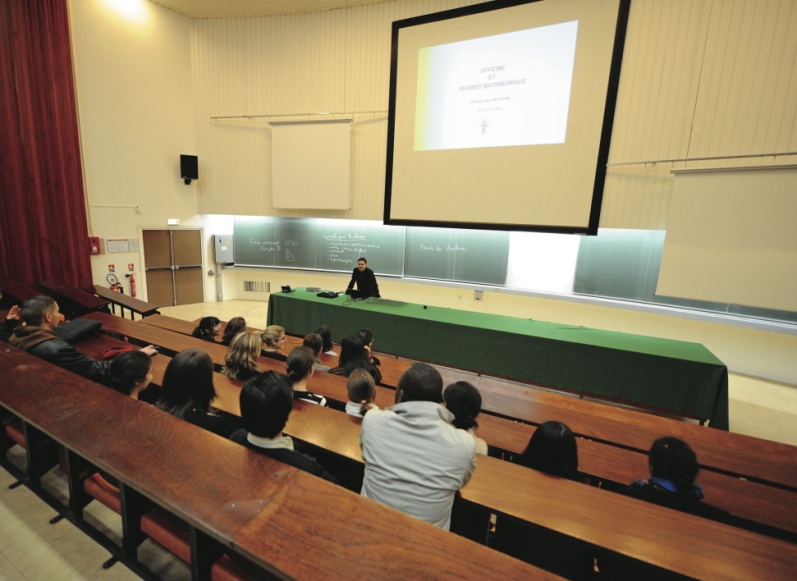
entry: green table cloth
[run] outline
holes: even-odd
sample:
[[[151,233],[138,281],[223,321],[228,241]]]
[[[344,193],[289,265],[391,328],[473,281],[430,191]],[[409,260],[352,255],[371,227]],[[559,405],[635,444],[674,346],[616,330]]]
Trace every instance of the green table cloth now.
[[[711,427],[729,429],[727,367],[701,344],[539,321],[393,301],[354,301],[345,296],[330,299],[299,289],[291,293],[274,293],[269,298],[268,323],[281,325],[290,333],[304,335],[327,323],[337,341],[363,328],[373,330],[376,350],[395,355],[561,389],[670,411],[678,415],[710,421]]]

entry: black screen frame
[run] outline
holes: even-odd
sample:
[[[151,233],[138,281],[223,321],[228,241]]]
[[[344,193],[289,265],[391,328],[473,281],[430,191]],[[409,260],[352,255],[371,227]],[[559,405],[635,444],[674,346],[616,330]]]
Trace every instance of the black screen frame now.
[[[394,148],[396,125],[396,106],[399,45],[399,33],[404,28],[494,11],[545,0],[497,0],[489,2],[396,21],[392,25],[389,103],[388,118],[386,173],[383,222],[387,225],[395,225],[490,230],[512,230],[596,236],[598,232],[611,139],[631,0],[619,0],[618,11],[600,139],[595,166],[592,200],[587,226],[554,226],[542,224],[454,222],[435,220],[416,220],[391,217]]]

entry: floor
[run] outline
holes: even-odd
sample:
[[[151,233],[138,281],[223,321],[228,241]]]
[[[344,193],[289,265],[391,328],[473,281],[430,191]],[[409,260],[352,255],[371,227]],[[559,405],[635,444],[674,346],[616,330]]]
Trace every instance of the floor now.
[[[65,520],[52,525],[48,522],[56,513],[24,486],[8,489],[15,480],[7,471],[0,469],[0,581],[24,581],[104,579],[122,581],[138,577],[119,562],[105,571],[101,565],[110,557],[107,551]],[[797,388],[731,373],[729,378],[731,431],[797,445]],[[225,321],[235,316],[243,316],[251,327],[265,327],[267,303],[236,300],[165,308],[160,311],[165,315],[191,320],[212,314]],[[190,579],[189,568],[152,542],[147,540],[139,550],[140,560],[152,571],[166,581]],[[118,543],[121,536],[121,518],[95,501],[86,510],[87,518]],[[43,481],[45,488],[58,498],[65,500],[67,495],[66,479],[57,467],[46,475]],[[10,460],[19,467],[24,467],[25,459],[24,451],[16,445],[9,453]]]

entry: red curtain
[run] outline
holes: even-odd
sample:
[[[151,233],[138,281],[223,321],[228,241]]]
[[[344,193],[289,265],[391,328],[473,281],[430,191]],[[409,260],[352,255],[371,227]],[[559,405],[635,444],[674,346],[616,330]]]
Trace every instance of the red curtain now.
[[[76,105],[72,66],[67,0],[0,0],[0,193],[0,279],[32,285],[43,280],[56,279],[75,287],[90,289],[92,284]]]

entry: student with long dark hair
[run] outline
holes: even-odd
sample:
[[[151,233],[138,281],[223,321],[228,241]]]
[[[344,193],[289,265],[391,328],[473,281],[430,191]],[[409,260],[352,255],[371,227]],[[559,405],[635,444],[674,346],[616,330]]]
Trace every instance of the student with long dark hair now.
[[[152,358],[141,351],[129,351],[121,354],[114,358],[111,364],[109,374],[109,386],[116,391],[137,399],[139,393],[148,387],[152,379]]]
[[[382,375],[378,368],[371,363],[369,354],[362,342],[357,336],[347,336],[341,342],[341,353],[338,367],[330,369],[329,373],[347,377],[356,369],[363,369],[369,373],[374,379],[377,384],[381,383]]]
[[[550,533],[542,529],[530,526],[499,515],[496,522],[496,529],[492,546],[501,551],[568,579],[582,580],[594,578],[595,573],[594,569],[595,557],[593,552],[574,541]],[[536,429],[526,449],[518,460],[520,464],[559,478],[574,480],[578,480],[577,449],[575,437],[569,427],[559,421],[546,421]]]
[[[322,352],[327,355],[333,356],[337,356],[333,349],[333,340],[331,331],[329,327],[325,324],[324,324],[314,332],[321,336],[323,343],[322,348]]]
[[[212,401],[217,397],[213,381],[213,363],[209,353],[198,348],[189,348],[177,354],[167,366],[161,388],[161,396],[156,405],[160,409],[174,416],[187,421],[226,438],[238,427],[233,421],[231,416],[214,413],[211,408]]]
[[[578,457],[575,436],[568,426],[561,422],[555,421],[546,421],[537,428],[532,436],[528,445],[517,461],[521,464],[543,472],[572,480],[578,480]]]
[[[217,317],[209,316],[201,319],[198,325],[192,333],[192,337],[199,338],[211,342],[216,342],[216,337],[220,333],[221,325],[220,321]]]
[[[234,317],[229,320],[224,330],[224,331],[221,343],[224,345],[229,347],[234,337],[239,333],[246,331],[246,320],[242,317]]]

